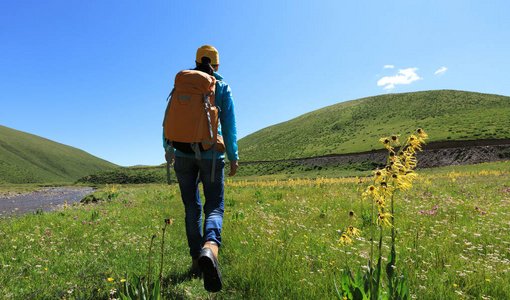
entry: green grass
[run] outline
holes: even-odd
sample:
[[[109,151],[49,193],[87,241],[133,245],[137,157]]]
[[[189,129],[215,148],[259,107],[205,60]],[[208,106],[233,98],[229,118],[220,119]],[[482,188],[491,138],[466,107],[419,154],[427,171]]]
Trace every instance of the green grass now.
[[[268,161],[284,159],[313,157],[330,154],[355,153],[379,149],[383,148],[378,141],[380,137],[398,133],[407,136],[415,129],[422,128],[432,137],[428,142],[490,139],[510,139],[510,97],[451,90],[437,90],[420,92],[382,95],[344,102],[317,110],[288,121],[262,129],[241,139],[238,143],[241,161]]]
[[[117,167],[116,165],[93,156],[81,150],[61,144],[33,135],[23,132],[0,126],[0,183],[41,183],[64,182],[72,182],[86,175]]]
[[[159,274],[161,231],[166,217],[174,220],[166,232],[163,278],[163,296],[168,299],[335,299],[334,277],[339,279],[341,270],[347,265],[352,269],[365,265],[369,254],[369,235],[361,217],[369,204],[361,201],[360,195],[371,182],[368,178],[310,179],[240,181],[226,182],[223,245],[220,250],[220,264],[225,283],[223,291],[213,296],[203,289],[202,282],[187,275],[190,262],[184,228],[184,214],[179,191],[175,185],[133,185],[117,186],[114,193],[111,186],[99,193],[111,195],[112,200],[84,205],[74,205],[60,212],[42,213],[0,220],[0,294],[2,298],[71,299],[108,299],[120,285],[127,271],[142,275],[147,274],[149,246],[152,234],[159,234],[154,243],[152,262],[152,279]],[[418,299],[507,299],[510,295],[509,273],[508,204],[510,197],[509,162],[495,163],[418,171],[419,177],[410,191],[396,196],[397,264],[398,273],[406,267],[411,293]],[[350,225],[364,231],[351,245],[339,245],[340,232]],[[383,256],[387,257],[389,240],[384,240]],[[353,220],[347,216],[351,209],[357,214]]]
[[[306,178],[347,176],[363,176],[367,174],[372,170],[381,165],[374,162],[353,163],[343,164],[338,163],[327,165],[308,166],[290,161],[282,162],[260,163],[242,164],[233,180],[259,180],[264,179],[269,180],[273,179]],[[121,167],[96,173],[80,178],[77,182],[83,184],[93,185],[104,184],[120,184],[163,183],[167,183],[166,168],[163,164],[159,166],[133,167]],[[170,177],[172,182],[176,183],[176,176],[172,166],[170,169]],[[224,174],[229,172],[228,165]]]
[[[104,171],[88,175],[77,180],[77,183],[90,184],[131,184],[154,183],[167,183],[166,171],[166,167],[162,165],[159,166],[129,167],[122,167]],[[176,182],[175,173],[172,166],[171,171],[171,180]]]

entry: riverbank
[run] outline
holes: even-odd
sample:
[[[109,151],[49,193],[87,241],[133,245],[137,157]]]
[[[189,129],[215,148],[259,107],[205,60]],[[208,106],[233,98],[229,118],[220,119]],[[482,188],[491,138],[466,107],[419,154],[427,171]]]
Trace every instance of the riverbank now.
[[[94,192],[94,189],[89,187],[39,187],[39,190],[11,191],[0,194],[0,217],[16,215],[18,216],[22,214],[39,211],[50,211],[79,201],[88,194]]]

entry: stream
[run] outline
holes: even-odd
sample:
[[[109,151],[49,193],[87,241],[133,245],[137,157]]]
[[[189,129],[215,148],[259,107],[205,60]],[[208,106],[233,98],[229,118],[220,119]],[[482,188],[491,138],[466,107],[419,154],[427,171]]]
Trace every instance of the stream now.
[[[66,187],[54,187],[43,190],[4,198],[0,198],[0,218],[10,216],[19,216],[26,213],[35,212],[39,210],[46,212],[59,209],[63,207],[66,200],[68,205],[70,205],[75,202],[79,202],[83,197],[94,192],[94,189],[90,188]]]

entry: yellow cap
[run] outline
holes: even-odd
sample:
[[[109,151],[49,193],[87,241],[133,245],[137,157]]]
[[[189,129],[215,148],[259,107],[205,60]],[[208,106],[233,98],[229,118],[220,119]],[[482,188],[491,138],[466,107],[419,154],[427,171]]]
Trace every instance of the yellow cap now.
[[[219,65],[219,55],[217,50],[212,46],[208,45],[204,45],[197,50],[196,59],[196,63],[201,63],[202,59],[203,56],[207,57],[211,59],[211,65]]]

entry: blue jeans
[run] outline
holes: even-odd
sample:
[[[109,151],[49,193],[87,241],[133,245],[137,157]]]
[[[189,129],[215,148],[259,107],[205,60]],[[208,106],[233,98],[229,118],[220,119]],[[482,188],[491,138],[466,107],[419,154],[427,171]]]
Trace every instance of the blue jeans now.
[[[204,243],[208,241],[215,241],[220,247],[221,243],[221,234],[224,211],[224,168],[225,164],[224,159],[216,159],[215,175],[214,182],[211,182],[212,164],[212,159],[204,159],[198,160],[194,158],[180,157],[176,155],[174,167],[181,192],[182,199],[185,209],[185,222],[187,238],[191,256],[195,258],[199,256]],[[202,204],[198,184],[202,182],[205,199],[205,203],[203,207],[205,218],[202,233]]]

